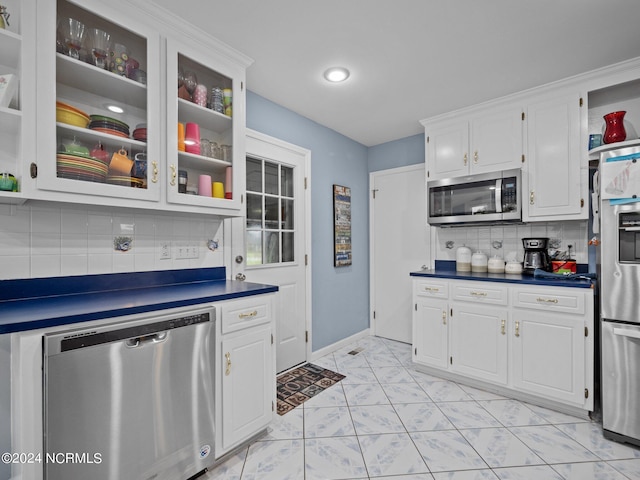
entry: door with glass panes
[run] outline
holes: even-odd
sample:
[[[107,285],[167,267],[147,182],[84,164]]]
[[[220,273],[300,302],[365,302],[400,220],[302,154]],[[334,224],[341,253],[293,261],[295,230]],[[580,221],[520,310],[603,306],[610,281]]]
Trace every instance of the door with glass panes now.
[[[306,150],[252,131],[247,137],[246,181],[245,274],[247,281],[279,285],[279,291],[274,304],[276,324],[276,366],[278,373],[306,361],[307,355],[306,335],[308,314],[307,267],[305,263],[307,194],[305,190],[305,172],[310,153]]]

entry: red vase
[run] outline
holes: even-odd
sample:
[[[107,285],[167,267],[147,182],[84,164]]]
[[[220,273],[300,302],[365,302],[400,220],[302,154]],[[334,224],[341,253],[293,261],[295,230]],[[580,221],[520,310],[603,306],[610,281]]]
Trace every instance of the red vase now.
[[[619,111],[613,112],[607,114],[603,117],[606,123],[606,126],[603,138],[603,142],[606,144],[614,143],[624,141],[626,138],[626,132],[624,126],[624,116],[627,111]]]

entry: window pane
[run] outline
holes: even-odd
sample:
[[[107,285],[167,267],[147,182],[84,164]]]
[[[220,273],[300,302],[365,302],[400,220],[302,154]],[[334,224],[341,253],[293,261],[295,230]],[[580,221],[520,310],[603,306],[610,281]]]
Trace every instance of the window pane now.
[[[246,223],[248,229],[262,228],[262,195],[259,195],[247,193],[247,218]]]
[[[279,223],[279,199],[276,197],[265,197],[265,229],[278,229]]]
[[[295,260],[294,255],[294,232],[282,232],[282,262],[291,262]]]
[[[262,231],[246,231],[247,251],[247,265],[262,265]]]
[[[276,195],[280,194],[279,193],[278,186],[278,165],[273,163],[265,162],[265,193]]]
[[[247,158],[246,165],[246,187],[247,191],[262,192],[262,161],[257,159]]]
[[[289,167],[281,166],[281,187],[282,189],[281,196],[286,197],[294,197],[293,188],[293,168]]]
[[[289,230],[294,230],[294,201],[287,199],[282,199],[282,229]]]
[[[264,264],[279,263],[279,232],[265,232],[265,257]]]

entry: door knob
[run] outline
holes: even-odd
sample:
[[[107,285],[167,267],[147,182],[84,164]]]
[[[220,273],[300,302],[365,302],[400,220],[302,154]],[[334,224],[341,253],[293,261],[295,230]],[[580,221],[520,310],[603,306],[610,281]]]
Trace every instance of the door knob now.
[[[235,277],[236,280],[241,281],[242,281],[246,280],[246,275],[242,273],[238,273]]]

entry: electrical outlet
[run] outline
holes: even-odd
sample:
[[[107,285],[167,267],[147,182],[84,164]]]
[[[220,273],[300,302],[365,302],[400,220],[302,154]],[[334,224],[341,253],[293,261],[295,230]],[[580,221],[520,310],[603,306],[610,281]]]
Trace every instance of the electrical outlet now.
[[[171,243],[169,242],[165,242],[160,244],[159,249],[159,258],[162,259],[170,259],[172,258],[171,251]]]
[[[199,257],[199,249],[197,243],[187,242],[175,242],[173,248],[174,258],[179,259],[193,259]]]

